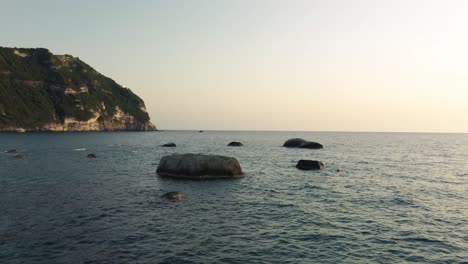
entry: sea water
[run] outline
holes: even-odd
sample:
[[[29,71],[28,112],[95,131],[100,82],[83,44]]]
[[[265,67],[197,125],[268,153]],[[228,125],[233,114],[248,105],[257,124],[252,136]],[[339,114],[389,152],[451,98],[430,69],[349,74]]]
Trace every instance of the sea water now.
[[[46,133],[0,134],[0,259],[0,263],[402,263],[468,263],[468,134],[287,132],[165,131],[140,133]],[[238,159],[245,174],[243,179],[207,181],[183,181],[157,177],[155,171],[161,157],[173,153],[201,153],[231,156]],[[282,148],[284,140],[300,137],[323,144],[325,148],[320,150]],[[320,160],[326,167],[319,171],[302,171],[294,168],[299,159]],[[185,194],[185,199],[174,202],[160,197],[167,191],[178,191]],[[241,141],[244,147],[226,147],[230,141]],[[175,141],[177,148],[164,148],[159,145]],[[85,157],[91,152],[98,158],[92,159]],[[2,153],[14,148],[18,153]],[[23,155],[23,159],[14,158],[15,154]]]

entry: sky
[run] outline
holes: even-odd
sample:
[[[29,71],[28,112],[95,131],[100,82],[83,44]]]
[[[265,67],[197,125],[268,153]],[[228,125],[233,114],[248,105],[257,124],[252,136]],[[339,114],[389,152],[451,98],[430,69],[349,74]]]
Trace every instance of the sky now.
[[[325,0],[321,1],[267,0],[168,0],[164,1],[88,0],[40,0],[0,0],[0,47],[45,47],[55,54],[71,54],[80,58],[100,72],[132,90],[144,100],[153,123],[160,129],[229,130],[430,132],[468,132],[468,0]]]

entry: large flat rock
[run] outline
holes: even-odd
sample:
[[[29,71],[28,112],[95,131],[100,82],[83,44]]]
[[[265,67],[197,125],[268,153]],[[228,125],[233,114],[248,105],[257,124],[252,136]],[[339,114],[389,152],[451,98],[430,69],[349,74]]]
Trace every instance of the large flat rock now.
[[[156,172],[159,176],[187,179],[222,179],[242,177],[244,175],[237,159],[230,157],[216,155],[194,154],[189,153],[187,154],[174,154],[162,157],[158,166]]]
[[[319,143],[315,142],[307,141],[301,138],[293,138],[295,139],[290,139],[286,141],[283,145],[283,147],[292,148],[297,148],[316,149],[322,149],[323,147],[324,146]]]

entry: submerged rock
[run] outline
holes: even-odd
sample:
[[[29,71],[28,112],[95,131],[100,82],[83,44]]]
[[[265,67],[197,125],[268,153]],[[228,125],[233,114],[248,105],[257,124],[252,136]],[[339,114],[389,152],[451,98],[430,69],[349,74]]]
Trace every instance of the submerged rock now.
[[[176,147],[176,144],[172,142],[164,144],[163,143],[162,147]]]
[[[324,164],[322,162],[314,160],[299,160],[299,161],[295,167],[301,170],[319,170],[324,168]]]
[[[168,192],[164,194],[160,197],[165,198],[171,200],[180,200],[184,198],[184,195],[182,193],[178,192]]]
[[[243,176],[243,172],[237,159],[230,157],[215,155],[193,154],[175,154],[162,157],[156,171],[157,175],[168,177],[190,179],[197,179],[201,180],[206,179],[216,179],[237,178]]]
[[[295,139],[290,139],[286,141],[283,145],[283,147],[294,148],[298,148],[317,149],[322,149],[323,147],[324,146],[319,143],[307,141],[301,138],[293,138]]]
[[[12,157],[15,159],[24,159],[24,156],[19,154],[17,154]]]
[[[240,147],[244,145],[240,142],[231,142],[227,145],[229,146],[238,147]]]
[[[87,158],[97,158],[96,154],[91,154],[93,153],[89,154],[88,153]]]

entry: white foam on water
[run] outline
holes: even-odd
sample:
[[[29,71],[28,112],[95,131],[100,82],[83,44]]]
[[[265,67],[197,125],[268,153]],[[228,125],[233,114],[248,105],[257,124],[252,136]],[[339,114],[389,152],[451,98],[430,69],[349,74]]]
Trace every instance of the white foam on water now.
[[[76,148],[78,149],[73,149],[73,151],[84,151],[88,149],[85,148]]]

